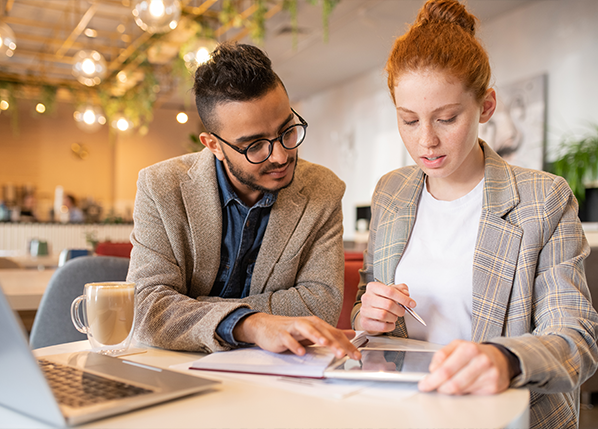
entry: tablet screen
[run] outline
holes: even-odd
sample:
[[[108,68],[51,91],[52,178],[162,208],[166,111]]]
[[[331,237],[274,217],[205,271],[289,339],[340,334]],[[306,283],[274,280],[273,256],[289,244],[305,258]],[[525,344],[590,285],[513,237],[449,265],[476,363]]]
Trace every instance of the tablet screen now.
[[[332,378],[342,378],[361,379],[366,380],[371,379],[395,381],[416,381],[422,378],[429,372],[429,368],[434,352],[432,351],[407,351],[385,350],[375,350],[361,349],[362,359],[358,360],[347,359],[333,366],[326,372],[326,376]]]

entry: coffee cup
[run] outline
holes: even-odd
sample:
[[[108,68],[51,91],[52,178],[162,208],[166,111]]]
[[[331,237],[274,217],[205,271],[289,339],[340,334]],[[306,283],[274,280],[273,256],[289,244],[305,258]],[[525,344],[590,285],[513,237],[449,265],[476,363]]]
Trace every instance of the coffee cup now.
[[[84,294],[76,298],[71,304],[71,318],[76,329],[82,333],[87,334],[92,351],[102,354],[113,355],[124,352],[129,346],[133,335],[136,311],[136,289],[134,283],[122,282],[103,282],[99,283],[89,283],[85,285]]]

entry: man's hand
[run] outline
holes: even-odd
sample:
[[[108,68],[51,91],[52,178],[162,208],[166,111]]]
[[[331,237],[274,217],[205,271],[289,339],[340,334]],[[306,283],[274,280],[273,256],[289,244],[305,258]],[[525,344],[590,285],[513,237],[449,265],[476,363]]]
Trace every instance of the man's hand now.
[[[371,282],[367,284],[365,293],[361,298],[362,305],[355,323],[356,330],[365,330],[369,333],[374,334],[385,332],[389,332],[395,329],[397,319],[404,316],[405,310],[399,303],[414,309],[416,305],[415,301],[409,297],[408,287],[404,284],[394,285],[388,285],[378,282]]]
[[[355,331],[337,329],[315,316],[307,317],[292,317],[278,316],[261,313],[256,313],[248,316],[236,325],[233,332],[234,338],[238,341],[255,344],[265,350],[278,353],[289,350],[298,355],[304,355],[306,351],[303,345],[316,344],[330,348],[338,359],[346,354],[353,359],[357,360],[361,358],[361,354],[349,340],[355,336]]]
[[[460,340],[455,340],[434,354],[430,367],[431,374],[419,382],[419,390],[426,392],[436,390],[440,393],[456,395],[469,394],[496,394],[505,390],[510,386],[511,371],[506,357],[497,347],[487,344],[481,344]]]

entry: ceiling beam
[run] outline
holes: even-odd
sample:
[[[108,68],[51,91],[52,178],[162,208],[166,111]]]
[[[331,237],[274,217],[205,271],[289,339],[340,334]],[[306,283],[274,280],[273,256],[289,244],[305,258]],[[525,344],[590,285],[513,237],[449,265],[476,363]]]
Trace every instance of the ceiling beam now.
[[[37,51],[31,51],[21,48],[17,50],[19,56],[36,57],[43,61],[63,63],[66,64],[73,64],[73,57],[68,57],[56,58],[55,54],[50,54]]]
[[[55,54],[57,58],[62,58],[72,45],[76,39],[85,29],[87,25],[93,16],[97,8],[97,4],[93,3],[83,16],[80,21],[72,32]]]
[[[273,6],[273,7],[269,9],[265,15],[265,19],[267,20],[269,19],[281,11],[283,7],[282,3],[278,3]],[[229,41],[233,42],[237,42],[241,40],[245,37],[250,34],[250,29],[246,28],[245,29],[239,32],[234,36],[229,39]]]
[[[230,20],[229,22],[225,24],[218,28],[215,32],[215,36],[218,37],[230,30],[233,26],[233,21],[235,20]],[[254,3],[252,5],[241,13],[241,18],[244,20],[248,18],[254,13],[257,11],[257,7]]]
[[[212,5],[218,1],[219,0],[207,0],[199,6],[197,7],[191,7],[187,6],[183,8],[184,11],[195,16],[199,16],[205,14]]]

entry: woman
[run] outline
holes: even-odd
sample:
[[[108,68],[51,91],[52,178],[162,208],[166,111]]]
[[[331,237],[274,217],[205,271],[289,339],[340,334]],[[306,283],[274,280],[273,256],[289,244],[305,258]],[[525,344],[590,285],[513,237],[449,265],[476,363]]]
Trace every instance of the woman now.
[[[373,195],[370,240],[365,255],[358,295],[352,318],[355,329],[429,341],[447,345],[434,355],[430,375],[419,383],[420,390],[454,394],[486,394],[502,392],[509,387],[525,386],[531,390],[531,427],[576,427],[580,384],[595,372],[598,356],[596,344],[598,317],[591,304],[582,263],[590,251],[577,215],[578,206],[565,180],[547,173],[510,166],[478,137],[478,124],[488,122],[496,107],[496,93],[489,85],[491,73],[487,54],[475,36],[476,20],[457,0],[428,0],[408,32],[396,40],[387,63],[388,83],[397,111],[399,134],[416,165],[395,170],[381,179]],[[427,328],[405,313],[402,305],[414,308],[417,301],[417,311],[427,323]]]

